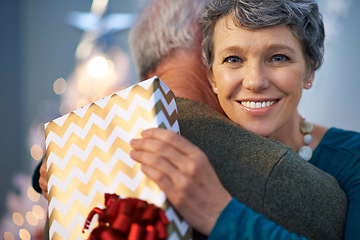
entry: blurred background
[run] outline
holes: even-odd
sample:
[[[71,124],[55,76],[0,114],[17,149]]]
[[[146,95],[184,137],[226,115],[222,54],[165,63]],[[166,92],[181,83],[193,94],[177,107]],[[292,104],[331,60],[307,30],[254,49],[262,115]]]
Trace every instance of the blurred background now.
[[[53,119],[137,82],[137,76],[129,53],[127,40],[129,27],[146,0],[63,0],[59,1],[39,0],[4,0],[0,12],[0,76],[1,80],[0,93],[0,192],[0,239],[40,239],[46,213],[46,202],[43,197],[35,192],[30,185],[33,171],[44,155],[44,137],[43,124]],[[320,9],[323,14],[327,32],[325,62],[322,68],[317,72],[313,89],[305,91],[300,107],[301,114],[306,118],[319,124],[360,131],[360,75],[358,59],[360,55],[360,14],[360,2],[352,0],[318,0]]]

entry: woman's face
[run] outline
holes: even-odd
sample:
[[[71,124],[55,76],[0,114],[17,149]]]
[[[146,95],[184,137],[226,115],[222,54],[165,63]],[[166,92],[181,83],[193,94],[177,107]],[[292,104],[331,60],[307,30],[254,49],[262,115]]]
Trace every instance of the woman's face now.
[[[309,72],[300,41],[295,37],[288,26],[278,26],[253,30],[248,30],[236,27],[230,17],[224,17],[216,23],[214,34],[214,60],[209,79],[214,91],[218,96],[221,105],[228,117],[246,129],[261,135],[277,139],[278,134],[285,134],[294,122],[296,109],[301,97],[303,87],[307,88],[309,82],[313,82],[314,72]]]

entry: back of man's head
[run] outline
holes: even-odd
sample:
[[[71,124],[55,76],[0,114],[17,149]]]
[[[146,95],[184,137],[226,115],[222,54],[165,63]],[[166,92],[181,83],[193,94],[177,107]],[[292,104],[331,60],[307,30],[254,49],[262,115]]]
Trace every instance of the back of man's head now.
[[[141,80],[145,79],[149,73],[154,71],[158,65],[164,58],[170,54],[173,49],[183,48],[190,49],[194,46],[194,42],[199,31],[198,22],[200,16],[205,6],[211,0],[149,0],[130,31],[129,38],[130,50],[135,64]]]

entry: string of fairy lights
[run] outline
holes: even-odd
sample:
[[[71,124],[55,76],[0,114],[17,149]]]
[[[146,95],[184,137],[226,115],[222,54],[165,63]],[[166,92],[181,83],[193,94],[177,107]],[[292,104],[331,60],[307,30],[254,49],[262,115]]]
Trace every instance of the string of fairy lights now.
[[[18,227],[18,238],[16,235],[14,237],[14,232],[6,231],[4,234],[4,239],[7,240],[18,239],[19,238],[23,240],[32,239],[30,238],[36,239],[40,239],[38,235],[42,233],[35,231],[30,230],[40,225],[43,227],[46,219],[46,205],[40,201],[40,194],[36,192],[31,186],[27,187],[26,195],[29,200],[27,204],[29,209],[24,213],[16,211],[12,213],[12,221],[14,225]],[[19,202],[14,199],[13,204],[17,204]]]

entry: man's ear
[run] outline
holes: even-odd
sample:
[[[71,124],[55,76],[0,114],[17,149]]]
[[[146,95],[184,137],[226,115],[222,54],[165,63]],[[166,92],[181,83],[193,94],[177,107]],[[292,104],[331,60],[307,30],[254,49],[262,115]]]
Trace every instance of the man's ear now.
[[[214,93],[217,94],[218,92],[216,85],[216,82],[214,81],[212,71],[208,71],[208,80],[211,86]]]

